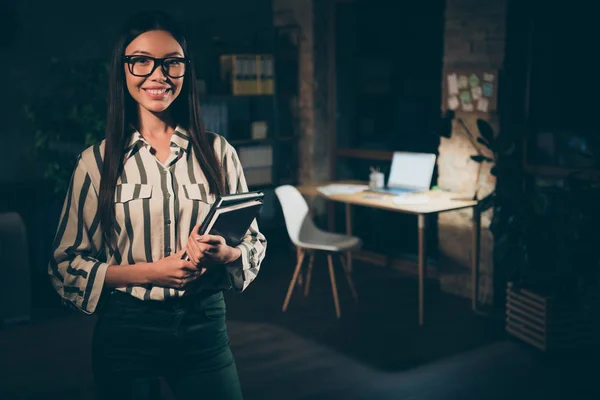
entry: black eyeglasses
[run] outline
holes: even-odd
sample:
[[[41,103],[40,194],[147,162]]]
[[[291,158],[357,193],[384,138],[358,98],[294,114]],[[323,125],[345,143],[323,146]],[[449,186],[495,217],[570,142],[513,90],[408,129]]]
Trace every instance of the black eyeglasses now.
[[[156,58],[148,56],[138,55],[126,55],[124,58],[124,62],[128,64],[129,72],[133,75],[139,77],[147,77],[151,75],[160,64],[163,72],[168,76],[172,78],[180,78],[184,76],[186,71],[186,67],[190,60],[182,57],[176,57]]]

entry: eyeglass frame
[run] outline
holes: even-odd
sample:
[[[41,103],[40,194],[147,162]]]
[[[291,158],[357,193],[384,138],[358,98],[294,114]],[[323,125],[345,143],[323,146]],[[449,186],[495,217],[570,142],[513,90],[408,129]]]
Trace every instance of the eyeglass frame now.
[[[177,60],[185,63],[187,67],[190,63],[190,59],[183,57],[171,57],[157,58],[145,55],[123,55],[123,60],[128,66],[129,71],[133,76],[140,77],[146,77],[151,76],[159,65],[160,65],[164,74],[169,77],[175,79],[181,78],[185,76],[186,69],[183,75],[179,76],[170,76],[165,67],[165,60]],[[133,73],[133,64],[131,60],[135,58],[144,58],[149,59],[153,61],[153,66],[151,70],[148,74],[139,75]]]

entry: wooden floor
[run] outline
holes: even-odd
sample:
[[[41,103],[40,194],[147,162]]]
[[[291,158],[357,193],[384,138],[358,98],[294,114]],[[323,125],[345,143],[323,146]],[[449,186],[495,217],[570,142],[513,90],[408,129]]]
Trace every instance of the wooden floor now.
[[[501,321],[476,316],[471,313],[469,301],[440,293],[432,282],[427,285],[426,326],[417,326],[416,279],[362,263],[356,266],[355,279],[360,298],[359,306],[354,305],[340,273],[338,282],[342,308],[342,319],[336,321],[324,258],[316,262],[311,295],[306,299],[297,291],[286,314],[280,309],[292,271],[293,254],[284,243],[272,246],[258,279],[241,295],[227,294],[229,333],[246,400],[295,399],[478,399],[599,399],[600,393],[595,382],[598,372],[597,361],[591,354],[549,357],[504,335]],[[36,398],[91,399],[93,382],[89,364],[89,347],[94,318],[48,308],[29,324],[0,328],[0,399]]]

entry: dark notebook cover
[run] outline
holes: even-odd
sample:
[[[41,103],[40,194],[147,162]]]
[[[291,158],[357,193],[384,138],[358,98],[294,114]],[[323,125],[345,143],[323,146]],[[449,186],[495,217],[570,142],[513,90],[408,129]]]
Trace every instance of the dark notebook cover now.
[[[262,202],[247,207],[228,212],[224,212],[217,215],[217,218],[214,224],[208,233],[212,235],[218,235],[224,237],[228,245],[232,247],[239,245],[245,235],[251,224],[258,214],[259,211],[262,206]],[[200,234],[204,234],[201,227],[199,231]]]

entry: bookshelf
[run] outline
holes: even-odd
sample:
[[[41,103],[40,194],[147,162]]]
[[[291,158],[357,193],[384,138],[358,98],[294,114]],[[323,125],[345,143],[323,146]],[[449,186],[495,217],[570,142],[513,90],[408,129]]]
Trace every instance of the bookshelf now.
[[[518,93],[524,98],[522,112],[525,128],[521,144],[523,169],[530,177],[557,180],[573,177],[583,181],[598,181],[600,177],[600,148],[598,144],[597,97],[600,87],[598,80],[591,80],[585,85],[571,85],[564,83],[572,76],[590,76],[595,70],[593,57],[586,49],[591,48],[598,29],[592,22],[593,16],[585,15],[575,18],[576,8],[549,7],[541,10],[524,1],[513,12],[513,18],[522,28],[517,31],[508,46],[516,56],[509,58],[515,62],[512,71],[523,71],[513,79],[515,87],[523,87]],[[560,19],[566,22],[559,27],[549,21]],[[559,36],[562,40],[546,40],[550,36]]]
[[[258,188],[265,186],[277,186],[281,180],[288,182],[295,182],[296,166],[295,152],[297,139],[296,135],[282,135],[278,129],[277,97],[273,95],[242,96],[230,95],[220,95],[216,96],[205,96],[201,102],[206,129],[218,133],[226,138],[237,151],[247,176],[249,171],[251,176],[247,178],[249,185]],[[271,178],[267,180],[260,179],[254,183],[251,168],[266,168],[270,168]]]
[[[234,146],[244,146],[248,145],[267,144],[271,143],[274,141],[283,142],[287,142],[292,141],[298,139],[293,136],[288,136],[286,137],[279,137],[275,139],[244,139],[232,140],[228,141]]]
[[[441,98],[441,79],[443,44],[443,28],[444,2],[386,2],[382,0],[356,0],[351,2],[338,0],[332,3],[328,19],[329,39],[328,79],[330,84],[329,115],[336,115],[329,120],[330,177],[335,180],[368,180],[370,166],[381,168],[387,179],[394,151],[436,152],[440,140],[430,134],[434,122],[439,118]],[[364,241],[363,250],[372,254],[386,254],[391,259],[418,253],[417,218],[413,216],[359,207],[353,207],[353,232],[359,232]],[[345,232],[346,209],[339,204],[329,203],[326,215],[320,223],[337,232]],[[432,218],[428,223],[427,247],[432,249],[431,257],[437,256],[437,221]]]
[[[329,114],[337,116],[329,129],[331,155],[330,176],[337,179],[353,179],[366,180],[370,163],[385,165],[391,161],[393,151],[437,152],[439,139],[430,135],[440,114],[441,92],[441,78],[443,43],[443,26],[438,23],[444,12],[444,4],[441,0],[430,3],[398,2],[391,4],[382,0],[357,0],[350,2],[335,1],[328,19],[331,23],[330,41],[332,42],[329,63],[332,69],[329,74],[333,96]],[[406,60],[417,55],[422,62],[416,64]]]
[[[293,99],[297,95],[296,70],[288,68],[289,64],[297,64],[297,48],[284,40],[276,28],[271,26],[268,33],[261,36],[269,38],[258,45],[249,46],[221,45],[219,51],[211,52],[213,61],[204,63],[211,68],[197,73],[199,81],[201,109],[206,129],[224,136],[237,151],[250,190],[261,190],[265,192],[265,204],[259,217],[261,228],[276,228],[284,225],[273,189],[280,185],[297,183],[297,134],[292,116],[297,113],[292,109]]]

